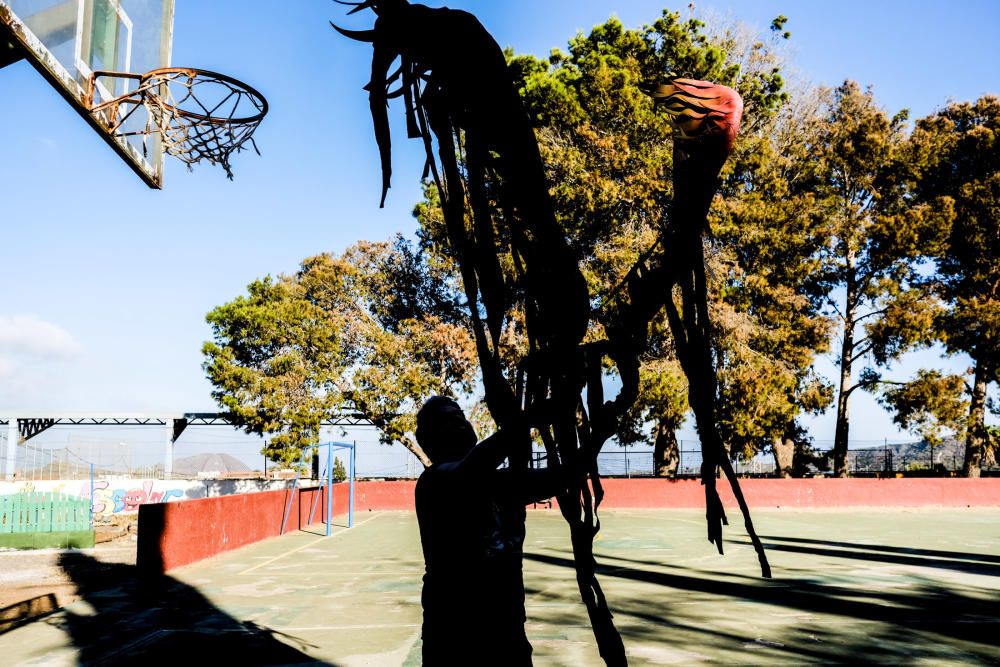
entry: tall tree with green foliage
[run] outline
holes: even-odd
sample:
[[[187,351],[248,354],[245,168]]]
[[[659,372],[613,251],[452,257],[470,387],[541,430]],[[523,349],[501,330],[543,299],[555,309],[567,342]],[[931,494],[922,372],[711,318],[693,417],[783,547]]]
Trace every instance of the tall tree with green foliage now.
[[[616,438],[619,445],[630,446],[638,443],[651,441],[653,445],[653,475],[660,477],[672,477],[676,475],[680,462],[680,451],[677,431],[684,422],[690,409],[688,399],[687,380],[672,350],[672,343],[667,332],[659,329],[651,337],[649,353],[640,364],[639,393],[637,400],[621,418]],[[648,424],[652,425],[647,433],[643,431]]]
[[[910,232],[909,221],[902,198],[904,182],[903,161],[907,112],[901,112],[891,117],[878,107],[871,90],[862,90],[856,83],[848,81],[835,90],[822,123],[817,128],[812,164],[817,204],[827,229],[823,235],[828,241],[821,254],[826,266],[829,305],[836,318],[840,336],[837,391],[837,411],[834,448],[834,474],[846,476],[850,421],[849,404],[852,394],[859,389],[875,387],[875,380],[871,372],[855,376],[854,367],[872,351],[874,344],[865,327],[884,315],[884,299],[902,290],[913,274],[913,260],[919,253],[918,238]]]
[[[966,453],[962,474],[977,478],[992,441],[985,419],[989,386],[1000,381],[1000,98],[985,96],[974,102],[955,103],[918,122],[913,137],[921,169],[917,181],[916,202],[938,213],[936,219],[946,221],[935,230],[939,236],[928,240],[926,253],[937,267],[927,286],[942,304],[934,319],[936,334],[950,354],[967,354],[972,359],[972,381],[968,387],[969,409],[966,426]]]
[[[969,403],[963,396],[965,392],[965,381],[961,375],[943,375],[939,371],[922,369],[913,380],[908,382],[883,384],[879,401],[894,412],[894,423],[918,435],[932,446],[938,445],[948,436],[961,437],[965,434]]]
[[[720,330],[720,419],[732,452],[748,458],[768,448],[773,452],[778,473],[784,477],[806,468],[805,461],[798,461],[808,450],[804,430],[797,424],[801,414],[822,412],[832,401],[832,387],[813,370],[815,358],[828,350],[832,321],[822,313],[827,293],[822,250],[827,240],[825,223],[815,196],[816,176],[812,167],[812,144],[821,121],[822,94],[805,90],[766,122],[742,153],[743,171],[735,171],[725,184],[726,196],[717,204],[713,223],[718,257],[719,297],[714,318]]]
[[[207,317],[215,341],[204,344],[205,370],[214,387],[213,396],[234,421],[250,432],[268,436],[263,453],[274,461],[290,467],[301,460],[304,447],[317,442],[321,422],[341,405],[343,399],[332,387],[330,371],[347,363],[346,343],[341,334],[345,329],[304,297],[302,288],[290,279],[265,277],[248,285],[247,294],[214,309]]]
[[[740,399],[727,404],[724,422],[735,449],[748,455],[776,443],[784,444],[799,412],[821,410],[829,400],[829,389],[811,373],[812,358],[825,350],[828,322],[818,311],[815,203],[809,196],[803,126],[813,119],[798,107],[788,110],[773,46],[759,40],[747,41],[737,29],[709,34],[701,21],[666,11],[659,21],[641,30],[627,30],[615,19],[571,40],[568,52],[556,51],[547,59],[508,54],[528,108],[535,118],[540,145],[547,163],[557,214],[580,254],[591,289],[603,299],[613,298],[636,259],[652,248],[659,229],[668,223],[671,202],[669,125],[651,106],[643,85],[665,68],[728,82],[741,90],[749,110],[734,163],[725,180],[725,196],[712,216],[716,237],[710,248],[715,319],[719,326],[720,378],[725,395]],[[620,443],[637,442],[644,421],[651,421],[657,470],[669,470],[661,456],[669,451],[687,407],[675,392],[686,383],[674,377],[670,336],[662,333],[643,362],[640,395],[618,434]],[[442,250],[442,224],[429,189],[427,200],[416,208],[428,246]],[[596,325],[591,338],[602,337]]]
[[[788,107],[772,44],[741,39],[739,31],[723,30],[710,37],[699,20],[668,12],[644,33],[626,30],[613,20],[570,42],[570,53],[555,52],[544,70],[535,59],[515,58],[513,63],[525,73],[524,95],[540,120],[539,134],[550,169],[558,208],[590,263],[592,280],[602,276],[608,281],[592,288],[605,294],[618,287],[625,271],[650,244],[658,225],[667,224],[673,192],[659,174],[670,169],[670,157],[654,139],[670,131],[647,107],[641,88],[644,62],[735,85],[744,97],[749,111],[734,159],[711,219],[715,237],[710,247],[721,395],[721,425],[734,451],[749,455],[785,440],[800,412],[821,410],[829,403],[829,388],[810,371],[815,355],[826,351],[829,322],[820,312],[816,207],[806,166],[811,159],[804,127],[815,121],[805,105]],[[660,388],[673,386],[668,377],[656,382],[643,381],[638,406],[656,406]],[[664,422],[657,422],[656,433],[683,420],[665,405]],[[782,31],[785,20],[778,18],[775,28]]]
[[[399,237],[392,243],[360,243],[339,256],[326,254],[306,259],[297,274],[253,281],[245,294],[213,310],[208,316],[214,339],[204,345],[205,370],[214,387],[213,396],[247,432],[268,436],[265,454],[287,466],[300,460],[305,447],[317,443],[322,420],[344,409],[363,415],[379,429],[380,439],[387,444],[399,441],[427,466],[430,462],[412,436],[416,409],[423,400],[433,394],[465,395],[471,392],[476,375],[475,349],[449,275],[440,274],[407,242]]]

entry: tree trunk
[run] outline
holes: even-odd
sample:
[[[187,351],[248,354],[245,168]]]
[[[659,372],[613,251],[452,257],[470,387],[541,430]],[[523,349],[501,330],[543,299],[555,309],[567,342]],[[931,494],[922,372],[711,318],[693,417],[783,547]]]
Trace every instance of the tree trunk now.
[[[975,369],[974,382],[970,406],[969,419],[966,442],[966,449],[963,467],[963,476],[978,478],[981,474],[982,459],[988,438],[985,423],[985,410],[987,394],[987,373],[986,364],[977,360]]]
[[[852,369],[855,346],[854,338],[856,325],[854,304],[856,296],[853,292],[853,280],[848,280],[846,304],[844,314],[843,337],[840,359],[840,380],[838,396],[834,448],[834,476],[839,477],[846,477],[848,472],[849,407],[849,399],[851,392]]]
[[[772,441],[772,447],[774,455],[776,470],[777,475],[782,478],[788,478],[792,476],[793,460],[795,449],[795,444],[793,440],[784,438],[780,436],[775,436]]]
[[[416,441],[407,436],[403,436],[399,440],[401,444],[413,454],[425,467],[429,467],[432,462]]]
[[[668,420],[659,420],[654,427],[654,474],[658,477],[676,477],[679,464],[679,448],[675,430],[672,423]]]

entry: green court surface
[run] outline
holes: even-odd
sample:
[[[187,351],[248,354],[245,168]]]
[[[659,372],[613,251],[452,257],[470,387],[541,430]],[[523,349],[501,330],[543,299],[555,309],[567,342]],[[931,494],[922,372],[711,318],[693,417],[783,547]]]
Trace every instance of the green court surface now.
[[[719,556],[705,540],[704,520],[698,511],[606,511],[596,545],[603,583],[633,665],[718,663],[733,664],[876,662],[899,664],[1000,664],[1000,510],[971,510],[757,511],[754,516],[774,568],[774,580],[763,581],[741,524],[727,528],[727,555]],[[0,655],[4,664],[204,664],[222,655],[229,664],[419,665],[422,561],[414,515],[386,512],[357,516],[354,529],[339,528],[327,539],[319,529],[274,539],[177,570],[157,582],[141,582],[128,564],[97,567],[86,553],[64,553],[62,566],[76,581],[83,601],[0,636]],[[535,648],[535,665],[601,665],[576,587],[565,524],[556,510],[531,511],[525,565],[529,637]]]

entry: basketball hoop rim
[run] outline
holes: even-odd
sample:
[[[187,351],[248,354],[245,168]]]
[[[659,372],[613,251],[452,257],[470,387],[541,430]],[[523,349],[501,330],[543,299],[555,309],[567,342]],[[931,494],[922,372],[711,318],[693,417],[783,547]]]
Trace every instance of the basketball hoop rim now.
[[[239,118],[221,118],[187,110],[162,102],[163,107],[181,115],[204,121],[240,124],[248,124],[260,120],[267,114],[269,107],[266,97],[252,86],[233,77],[209,70],[186,67],[166,67],[152,70],[142,75],[141,82],[146,83],[159,76],[164,76],[172,74],[186,74],[193,77],[203,77],[220,80],[242,89],[261,102],[261,109],[259,113],[250,116]]]
[[[139,81],[139,89],[147,91],[154,85],[157,78],[177,74],[186,75],[192,78],[201,77],[218,80],[239,88],[260,102],[261,111],[251,116],[236,118],[218,117],[187,110],[170,104],[160,99],[159,104],[165,109],[178,116],[215,124],[250,124],[262,120],[269,110],[269,104],[265,96],[252,86],[233,77],[210,70],[188,67],[165,67],[154,69],[142,74],[101,70],[93,72],[91,79],[91,99],[93,96],[94,84],[98,78],[107,77],[135,79]],[[92,111],[129,98],[135,95],[134,92],[93,107]],[[162,83],[169,84],[168,80]]]

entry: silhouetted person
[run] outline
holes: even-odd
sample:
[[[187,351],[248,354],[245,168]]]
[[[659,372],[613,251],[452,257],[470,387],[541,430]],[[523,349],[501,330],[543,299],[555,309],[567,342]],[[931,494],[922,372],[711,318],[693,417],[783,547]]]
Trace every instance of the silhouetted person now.
[[[545,470],[529,470],[522,488],[514,488],[509,471],[497,469],[514,446],[516,438],[502,430],[478,444],[475,431],[456,402],[449,398],[437,396],[428,400],[417,415],[417,440],[434,464],[424,471],[416,486],[416,510],[425,562],[423,593],[423,665],[531,665],[531,647],[525,635],[524,589],[522,574],[525,504],[552,496],[555,491],[553,477]]]

